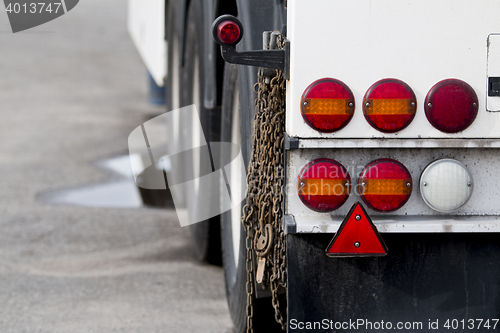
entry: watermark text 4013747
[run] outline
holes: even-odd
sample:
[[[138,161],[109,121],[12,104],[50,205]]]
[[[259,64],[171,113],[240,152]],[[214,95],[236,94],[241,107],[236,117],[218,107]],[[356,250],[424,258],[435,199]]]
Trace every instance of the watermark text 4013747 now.
[[[4,0],[5,7],[11,26],[12,30],[14,33],[32,28],[53,20],[63,15],[75,7],[80,0],[54,0],[50,1],[44,0],[35,1],[31,0]]]
[[[6,12],[10,14],[12,13],[19,14],[21,13],[26,14],[30,13],[31,14],[40,14],[44,12],[52,13],[53,11],[56,15],[60,10],[63,12],[62,6],[62,2],[58,3],[54,3],[54,8],[52,7],[52,3],[38,2],[32,2],[30,3],[26,3],[22,4],[18,3],[9,3],[6,8]]]

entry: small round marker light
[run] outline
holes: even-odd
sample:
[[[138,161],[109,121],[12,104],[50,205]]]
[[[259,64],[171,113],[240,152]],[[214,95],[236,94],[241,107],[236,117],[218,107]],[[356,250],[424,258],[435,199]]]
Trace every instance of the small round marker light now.
[[[472,195],[473,189],[473,180],[472,175],[465,165],[453,159],[440,159],[429,164],[424,170],[420,179],[420,192],[425,203],[431,208],[437,211],[445,213],[453,212],[465,205]]]
[[[243,27],[240,21],[235,17],[231,15],[226,14],[218,17],[214,21],[212,25],[212,37],[214,38],[215,42],[222,46],[231,47],[235,45],[240,41],[243,36]]]
[[[217,28],[217,35],[220,40],[226,44],[233,44],[239,39],[240,35],[240,29],[238,25],[234,22],[229,20],[227,20],[220,23]]]

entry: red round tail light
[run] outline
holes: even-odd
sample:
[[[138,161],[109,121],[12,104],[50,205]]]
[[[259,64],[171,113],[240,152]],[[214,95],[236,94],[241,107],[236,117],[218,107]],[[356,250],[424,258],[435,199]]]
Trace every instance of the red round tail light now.
[[[351,186],[350,177],[347,171],[341,164],[334,160],[333,159],[318,159],[306,165],[302,170],[298,178],[298,194],[303,203],[312,210],[319,212],[327,212],[335,210],[341,207],[347,200],[349,196]]]
[[[425,110],[426,116],[430,123],[437,129],[446,133],[456,133],[464,130],[472,124],[476,117],[478,112],[478,99],[476,94],[472,87],[463,81],[455,79],[447,79],[439,82],[431,88],[425,99]]]
[[[239,40],[241,32],[239,25],[235,22],[230,20],[226,20],[218,24],[217,29],[217,35],[220,41],[221,41],[226,44],[234,44]]]
[[[360,196],[365,203],[373,210],[381,212],[392,212],[402,207],[410,198],[412,190],[412,179],[410,174],[406,168],[399,162],[391,159],[379,159],[368,164],[362,172],[358,182],[358,188]]]
[[[325,78],[313,82],[304,92],[301,99],[301,112],[304,119],[311,127],[321,132],[332,132],[340,130],[348,124],[354,113],[355,108],[354,97],[350,89],[341,81],[329,78]]]
[[[411,88],[405,83],[396,79],[383,79],[372,85],[366,93],[363,100],[363,111],[365,117],[372,127],[380,131],[387,133],[391,133],[399,131],[405,128],[410,124],[414,117],[416,112],[416,98]]]

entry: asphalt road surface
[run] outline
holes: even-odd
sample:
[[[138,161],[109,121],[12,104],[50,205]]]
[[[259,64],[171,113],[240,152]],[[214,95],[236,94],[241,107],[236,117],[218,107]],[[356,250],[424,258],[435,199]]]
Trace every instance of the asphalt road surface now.
[[[174,210],[130,208],[84,207],[66,204],[48,204],[40,198],[55,191],[109,183],[120,177],[99,167],[96,163],[108,158],[126,155],[128,134],[147,119],[164,112],[161,108],[148,105],[145,69],[126,30],[126,0],[85,0],[67,14],[51,22],[25,32],[12,34],[5,11],[0,11],[0,283],[0,332],[72,332],[232,332],[224,292],[222,268],[197,263],[191,255],[191,242],[188,230],[179,226]]]

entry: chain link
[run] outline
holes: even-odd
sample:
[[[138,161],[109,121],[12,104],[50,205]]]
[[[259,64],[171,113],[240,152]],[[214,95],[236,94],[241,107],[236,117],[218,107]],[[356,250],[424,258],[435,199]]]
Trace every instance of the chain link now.
[[[276,70],[276,75],[271,78],[264,76],[261,69],[254,89],[257,94],[255,105],[254,127],[252,139],[252,152],[247,177],[247,201],[243,209],[242,223],[246,231],[247,236],[246,240],[247,258],[246,262],[247,278],[246,290],[247,294],[247,333],[253,333],[253,311],[254,273],[253,256],[265,258],[265,269],[262,280],[262,287],[271,289],[272,299],[272,305],[275,311],[275,319],[281,326],[286,331],[286,320],[281,311],[278,296],[281,289],[286,289],[286,247],[285,236],[282,226],[282,211],[284,180],[284,139],[283,135],[285,122],[285,82],[282,71]],[[263,244],[271,244],[272,248],[262,249],[257,245],[261,240]],[[277,42],[281,46],[282,40]]]

